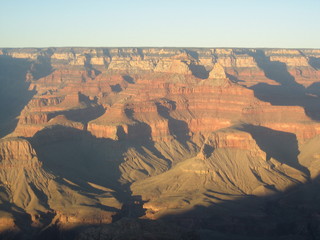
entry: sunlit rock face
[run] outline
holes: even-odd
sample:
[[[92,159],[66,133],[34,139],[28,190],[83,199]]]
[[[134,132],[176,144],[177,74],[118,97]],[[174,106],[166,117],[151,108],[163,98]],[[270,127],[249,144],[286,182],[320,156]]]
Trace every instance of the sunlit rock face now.
[[[319,160],[320,108],[320,50],[256,49],[196,49],[160,48],[50,48],[46,49],[0,49],[1,106],[0,131],[0,201],[5,207],[0,212],[0,228],[16,231],[51,226],[62,228],[84,224],[112,223],[126,217],[135,218],[157,219],[184,212],[191,212],[199,206],[214,210],[214,206],[223,206],[226,202],[244,199],[259,199],[272,197],[317,178],[320,170]],[[21,225],[18,219],[28,219],[26,225]]]

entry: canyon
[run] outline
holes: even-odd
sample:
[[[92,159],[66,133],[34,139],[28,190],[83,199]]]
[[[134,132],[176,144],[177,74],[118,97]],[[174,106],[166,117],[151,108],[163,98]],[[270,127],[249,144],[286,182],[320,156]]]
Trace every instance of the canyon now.
[[[320,234],[320,210],[317,204],[319,198],[320,147],[320,49],[184,48],[89,48],[68,47],[64,48],[0,48],[0,231],[4,239],[246,239],[311,239]]]

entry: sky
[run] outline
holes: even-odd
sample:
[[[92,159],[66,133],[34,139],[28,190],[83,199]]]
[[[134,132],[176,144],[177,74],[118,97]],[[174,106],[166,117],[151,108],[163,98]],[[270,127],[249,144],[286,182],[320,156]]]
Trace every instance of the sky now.
[[[72,46],[95,47],[260,47],[283,48],[320,48],[320,0],[3,0],[0,0],[0,47],[55,47]]]

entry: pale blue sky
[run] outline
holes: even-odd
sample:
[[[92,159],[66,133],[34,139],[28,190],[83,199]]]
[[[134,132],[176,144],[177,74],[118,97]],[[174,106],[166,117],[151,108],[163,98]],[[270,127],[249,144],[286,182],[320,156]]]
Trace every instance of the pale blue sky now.
[[[81,0],[0,0],[0,47],[48,47],[71,46],[96,46],[107,47],[122,46],[195,47],[274,47],[297,48],[320,48],[320,0],[180,0]]]

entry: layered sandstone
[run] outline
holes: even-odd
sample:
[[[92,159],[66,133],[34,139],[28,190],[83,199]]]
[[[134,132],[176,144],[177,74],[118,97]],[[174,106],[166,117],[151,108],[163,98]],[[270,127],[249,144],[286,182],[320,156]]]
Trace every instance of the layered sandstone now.
[[[297,83],[303,85],[304,87],[308,87],[314,83],[320,81],[320,74],[317,68],[316,68],[310,64],[310,53],[314,53],[316,58],[320,56],[315,50],[314,52],[306,50],[268,50],[264,52],[270,59],[270,61],[275,62],[279,62],[285,64],[289,72],[294,78]]]

